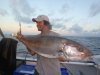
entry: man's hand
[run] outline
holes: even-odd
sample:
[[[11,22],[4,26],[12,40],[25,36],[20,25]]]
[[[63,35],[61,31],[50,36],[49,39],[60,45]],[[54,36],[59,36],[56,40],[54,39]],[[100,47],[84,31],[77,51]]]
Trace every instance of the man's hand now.
[[[33,50],[30,50],[27,46],[27,49],[32,56],[36,54]]]
[[[59,56],[58,59],[59,61],[64,62],[66,61],[66,58],[63,56]]]
[[[24,37],[19,31],[16,36],[16,38],[20,41],[22,41],[23,36]]]
[[[18,31],[16,38],[26,46],[28,51],[29,51],[31,55],[35,55],[36,53],[32,50],[30,49],[28,45],[30,44],[24,40],[28,40],[19,32]]]

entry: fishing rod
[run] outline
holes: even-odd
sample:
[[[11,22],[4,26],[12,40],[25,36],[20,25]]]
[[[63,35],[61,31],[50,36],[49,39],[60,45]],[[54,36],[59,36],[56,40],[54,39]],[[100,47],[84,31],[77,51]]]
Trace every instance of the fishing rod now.
[[[22,34],[21,27],[21,23],[19,21],[19,29],[17,33],[15,33],[11,35],[15,37],[16,37],[18,32],[20,34]]]
[[[22,34],[21,23],[19,21],[19,33]],[[23,63],[27,64],[26,63],[27,58],[26,60],[28,53],[29,52],[26,52],[25,55],[25,62]]]
[[[0,34],[4,39],[5,37],[5,36],[2,31],[0,27]]]
[[[19,33],[21,34],[22,33],[21,30],[21,23],[19,21]]]

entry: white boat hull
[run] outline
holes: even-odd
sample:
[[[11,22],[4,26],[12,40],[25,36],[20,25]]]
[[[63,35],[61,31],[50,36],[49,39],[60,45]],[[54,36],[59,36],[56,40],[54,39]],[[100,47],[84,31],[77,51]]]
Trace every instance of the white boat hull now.
[[[100,75],[100,55],[97,55],[93,57],[93,61],[91,62],[61,62],[61,67],[67,68],[69,75]],[[31,61],[36,61],[36,59],[31,58],[27,58],[17,57],[18,60]]]
[[[94,58],[93,62],[61,62],[62,66],[68,69],[69,75],[100,75],[100,55],[92,57]]]
[[[64,66],[62,67],[66,67],[68,71],[69,75],[100,75],[100,69],[97,67],[98,66],[92,63],[84,63],[86,64],[82,63],[80,63],[72,62],[74,63],[70,62],[65,62],[61,64]]]

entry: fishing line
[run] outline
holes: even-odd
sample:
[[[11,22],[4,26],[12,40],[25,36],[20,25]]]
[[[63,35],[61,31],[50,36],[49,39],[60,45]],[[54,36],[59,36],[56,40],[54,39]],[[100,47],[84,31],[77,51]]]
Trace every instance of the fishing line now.
[[[24,63],[26,64],[27,56],[28,56],[28,52],[26,52],[25,59]]]

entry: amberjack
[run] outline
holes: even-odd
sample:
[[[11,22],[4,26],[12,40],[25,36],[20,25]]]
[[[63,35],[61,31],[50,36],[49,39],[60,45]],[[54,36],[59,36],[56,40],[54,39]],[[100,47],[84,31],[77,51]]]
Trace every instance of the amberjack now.
[[[49,36],[38,36],[36,37],[31,38],[33,39],[29,39],[24,37],[22,40],[22,42],[26,45],[27,45],[28,48],[40,55],[48,58],[56,58],[60,55],[59,54],[57,55],[53,54],[53,51],[57,50],[60,51],[62,51],[67,60],[71,60],[72,61],[77,60],[75,61],[80,60],[84,60],[88,59],[92,56],[92,52],[87,48],[77,42],[63,37]],[[51,50],[52,48],[53,50],[52,52]]]

